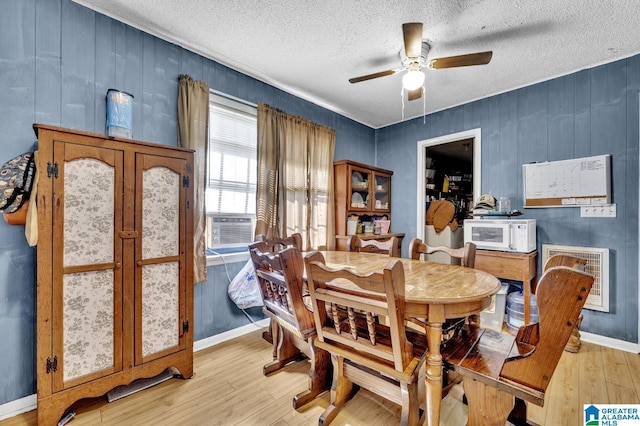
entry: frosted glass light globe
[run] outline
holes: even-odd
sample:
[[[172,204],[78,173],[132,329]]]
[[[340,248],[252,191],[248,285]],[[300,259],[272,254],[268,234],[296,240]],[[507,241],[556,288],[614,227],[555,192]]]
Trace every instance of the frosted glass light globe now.
[[[417,89],[423,85],[425,78],[425,76],[423,72],[417,70],[413,70],[407,72],[402,79],[403,87],[407,90],[413,90]]]

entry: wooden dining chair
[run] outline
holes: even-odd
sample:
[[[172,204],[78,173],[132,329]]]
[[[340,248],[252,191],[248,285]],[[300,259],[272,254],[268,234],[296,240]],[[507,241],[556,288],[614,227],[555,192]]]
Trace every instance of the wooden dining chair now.
[[[329,425],[340,409],[354,393],[354,383],[401,405],[401,425],[417,425],[424,421],[424,412],[419,410],[424,407],[426,397],[425,386],[425,369],[426,349],[410,343],[404,325],[404,269],[400,259],[391,260],[382,271],[361,275],[348,268],[332,269],[326,266],[324,256],[319,252],[312,252],[305,257],[305,265],[312,301],[317,333],[316,346],[331,353],[333,368],[333,380],[331,390],[331,403],[319,419],[319,425]],[[376,322],[375,316],[384,316],[388,318],[388,326]]]
[[[512,424],[526,424],[526,409],[525,400],[540,406],[544,404],[545,392],[593,284],[594,278],[585,272],[564,266],[550,267],[540,279],[536,295],[540,322],[520,326],[516,337],[496,331],[467,325],[464,333],[459,334],[441,352],[445,364],[450,366],[463,376],[463,385],[469,408],[467,425],[505,424],[508,418]]]
[[[457,248],[452,248],[445,246],[430,246],[417,238],[413,238],[410,242],[409,249],[410,259],[420,260],[423,254],[446,253],[449,257],[460,260],[461,266],[466,267],[473,268],[475,264],[476,245],[471,242],[466,243],[463,247]],[[452,337],[455,332],[459,331],[462,324],[468,318],[455,318],[448,320],[443,326],[443,343],[447,341]],[[479,323],[479,315],[471,315],[468,320]],[[423,325],[419,319],[417,323]]]
[[[414,237],[410,242],[409,248],[410,258],[418,260],[421,259],[421,254],[432,254],[440,252],[448,254],[450,258],[459,259],[461,266],[474,268],[476,248],[475,244],[471,242],[466,243],[463,247],[457,248],[452,248],[445,246],[430,246],[426,243],[422,242],[422,240]]]
[[[471,242],[466,243],[463,247],[457,248],[452,248],[445,246],[431,246],[423,242],[418,238],[414,238],[410,241],[409,250],[410,259],[421,260],[424,255],[428,255],[436,253],[444,253],[453,259],[457,259],[463,267],[473,268],[475,264],[476,245]],[[477,325],[481,324],[479,315],[470,315],[469,317],[453,318],[446,320],[442,327],[442,345],[446,345],[456,334],[461,332],[463,325],[468,321]],[[445,366],[445,370],[443,373],[443,396],[446,396],[450,389],[461,381],[461,376]],[[414,318],[411,321],[423,329],[426,325],[422,319]]]
[[[287,237],[278,237],[268,238],[263,234],[259,234],[255,236],[255,241],[264,242],[269,248],[269,252],[276,253],[288,247],[294,247],[301,251],[303,251],[302,237],[300,233],[294,233]],[[273,344],[273,325],[271,322],[268,329],[262,333],[263,339]],[[308,297],[308,293],[305,283],[303,290],[303,294],[307,296],[304,299],[310,307],[310,301]]]
[[[565,254],[556,254],[549,257],[545,263],[543,269],[543,273],[551,267],[560,266],[565,266],[583,271],[585,271],[587,262],[585,259],[575,257]],[[577,353],[581,346],[581,340],[579,330],[583,317],[582,313],[579,317],[567,344],[565,347],[565,351],[573,353]]]
[[[266,243],[272,253],[276,253],[288,247],[296,247],[299,251],[303,251],[303,246],[302,237],[300,233],[294,233],[287,237],[274,237],[269,239],[263,234],[259,234],[255,236],[255,241],[260,241]]]
[[[314,343],[316,332],[313,314],[303,303],[303,259],[300,251],[293,246],[272,254],[269,247],[263,242],[256,242],[250,245],[250,252],[263,298],[263,312],[271,319],[273,338],[273,361],[263,365],[263,374],[268,375],[280,370],[288,363],[308,357],[310,361],[309,384],[308,389],[293,398],[293,405],[296,409],[306,404],[325,391],[329,389],[331,377],[331,366],[329,353],[322,349],[317,349]]]
[[[543,273],[552,267],[559,266],[565,266],[576,269],[580,270],[585,271],[586,269],[587,260],[579,258],[565,254],[556,254],[549,257],[545,263],[543,269]]]
[[[349,237],[347,245],[347,251],[354,252],[377,253],[386,254],[392,257],[400,257],[400,251],[397,237],[392,237],[389,239],[384,241],[372,240],[364,240],[355,235]]]

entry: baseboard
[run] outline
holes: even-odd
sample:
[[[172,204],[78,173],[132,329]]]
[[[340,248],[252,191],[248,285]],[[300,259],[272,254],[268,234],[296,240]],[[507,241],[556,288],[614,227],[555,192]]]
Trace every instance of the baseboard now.
[[[34,394],[0,405],[0,421],[10,418],[29,411],[35,410],[37,407],[37,398],[36,394]]]
[[[624,341],[607,337],[586,332],[580,331],[581,341],[596,344],[602,346],[633,353],[640,353],[640,345],[637,343]]]
[[[268,327],[270,319],[266,318],[222,333],[194,342],[194,352],[200,351],[240,336],[256,331],[256,330]]]

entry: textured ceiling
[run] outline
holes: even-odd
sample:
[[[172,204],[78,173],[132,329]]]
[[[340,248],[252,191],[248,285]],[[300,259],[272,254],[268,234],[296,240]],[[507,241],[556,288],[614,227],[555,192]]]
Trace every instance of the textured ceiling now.
[[[454,106],[583,69],[634,55],[640,52],[640,7],[636,0],[384,0],[267,1],[243,0],[73,0],[78,3],[219,62],[248,75],[372,127],[377,128]],[[489,65],[426,71],[425,98],[410,102],[401,96],[402,73],[355,84],[348,83],[349,78],[400,67],[399,53],[403,44],[402,27],[403,22],[420,22],[424,23],[423,40],[431,45],[429,59],[488,50],[494,51]]]

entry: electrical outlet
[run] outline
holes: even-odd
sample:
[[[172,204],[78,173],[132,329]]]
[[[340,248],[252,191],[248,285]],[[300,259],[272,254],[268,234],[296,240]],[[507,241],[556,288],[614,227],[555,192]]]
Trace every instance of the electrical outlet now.
[[[581,217],[604,217],[611,218],[616,217],[616,204],[610,204],[612,205],[590,206],[581,206]]]

